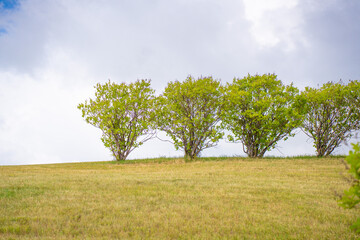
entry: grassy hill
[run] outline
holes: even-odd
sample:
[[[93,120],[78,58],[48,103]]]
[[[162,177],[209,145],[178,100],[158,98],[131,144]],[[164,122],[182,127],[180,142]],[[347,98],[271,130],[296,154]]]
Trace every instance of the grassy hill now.
[[[345,210],[339,207],[336,200],[335,191],[341,193],[349,187],[342,175],[347,173],[339,158],[275,159],[254,160],[229,158],[209,158],[186,164],[182,159],[161,159],[125,162],[128,164],[109,162],[83,163],[0,167],[0,239],[86,239],[103,238],[124,239],[128,238],[141,239],[355,239],[358,237],[348,228],[360,214],[359,209]]]

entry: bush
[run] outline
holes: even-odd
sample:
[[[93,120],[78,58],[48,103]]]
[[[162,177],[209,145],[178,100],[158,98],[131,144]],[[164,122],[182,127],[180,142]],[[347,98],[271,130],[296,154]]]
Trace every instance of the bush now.
[[[96,91],[95,98],[78,105],[78,109],[82,110],[82,117],[89,123],[102,130],[102,140],[105,146],[110,149],[116,160],[125,160],[134,149],[153,137],[155,133],[153,125],[155,116],[154,109],[154,91],[150,86],[150,80],[138,80],[134,83],[129,84],[123,83],[119,84],[108,82],[104,84],[97,84],[95,87]]]
[[[360,106],[359,102],[360,94],[360,83],[356,81],[352,81],[347,85],[330,82],[325,84],[319,89],[307,87],[301,94],[302,97],[306,103],[306,113],[304,121],[301,128],[308,136],[314,140],[314,145],[318,157],[327,156],[331,154],[342,142],[348,140],[353,136],[353,132],[360,129]]]
[[[301,105],[297,97],[298,93],[298,89],[292,85],[286,86],[279,80],[275,74],[266,74],[262,75],[248,76],[241,79],[234,78],[232,84],[227,84],[226,89],[224,111],[222,118],[224,127],[233,132],[227,137],[231,142],[241,141],[244,152],[250,157],[263,157],[266,152],[275,147],[278,141],[282,139],[286,140],[290,136],[294,136],[293,129],[297,128],[302,122]]]
[[[352,177],[352,185],[349,190],[346,190],[340,201],[340,204],[342,207],[350,209],[355,207],[360,201],[360,144],[358,143],[356,144],[352,144],[353,146],[353,150],[348,153],[350,154],[346,157],[346,161],[349,165],[349,171]],[[352,229],[356,231],[358,233],[360,233],[360,218],[358,218],[356,222],[352,225]]]
[[[220,138],[222,138],[223,134],[219,125],[220,117],[222,108],[223,96],[220,81],[215,80],[211,77],[202,77],[195,79],[190,75],[185,81],[181,82],[177,81],[173,82],[169,82],[163,94],[158,97],[157,106],[157,116],[156,120],[158,129],[164,131],[171,138],[175,148],[184,150],[186,160],[192,160],[200,155],[202,150],[215,146]]]

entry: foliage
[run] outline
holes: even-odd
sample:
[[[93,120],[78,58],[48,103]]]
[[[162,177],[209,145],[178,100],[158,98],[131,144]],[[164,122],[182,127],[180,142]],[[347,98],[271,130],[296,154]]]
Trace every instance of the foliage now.
[[[103,84],[98,83],[95,87],[96,91],[94,100],[90,99],[78,105],[78,109],[82,111],[83,118],[89,123],[102,130],[102,140],[105,146],[111,150],[116,160],[125,160],[130,153],[137,147],[154,136],[153,120],[155,116],[154,109],[154,91],[150,86],[150,80],[138,80],[134,83],[127,84],[125,83],[118,84],[110,82]]]
[[[349,170],[352,176],[352,185],[349,190],[345,191],[339,204],[345,208],[350,208],[348,209],[354,208],[359,202],[360,204],[360,144],[358,143],[356,144],[352,144],[353,146],[353,151],[349,151],[349,156],[346,157],[346,160],[350,167]],[[360,233],[360,218],[358,218],[358,219],[354,224],[352,227],[356,232]]]
[[[215,80],[211,77],[202,77],[195,79],[190,75],[185,81],[181,82],[177,81],[169,82],[163,94],[158,98],[157,107],[157,125],[160,130],[165,131],[167,135],[171,137],[173,143],[176,149],[183,149],[185,154],[185,159],[192,160],[198,156],[202,150],[215,146],[223,134],[219,125],[222,100],[222,94],[220,81]]]
[[[266,152],[275,147],[277,142],[282,139],[286,140],[289,136],[293,136],[292,130],[299,126],[302,121],[300,102],[297,96],[299,90],[292,85],[284,86],[275,74],[266,74],[262,75],[248,76],[241,79],[234,78],[232,83],[226,86],[225,102],[223,118],[223,125],[233,133],[228,136],[229,140],[235,142],[240,140],[242,142],[244,151],[250,157],[263,157]]]
[[[318,157],[327,156],[333,152],[335,148],[339,146],[342,142],[347,140],[353,136],[353,132],[360,129],[360,83],[357,81],[352,81],[347,85],[330,82],[325,84],[320,88],[318,89],[307,87],[301,95],[306,102],[306,113],[304,121],[302,125],[302,129],[308,136],[314,140],[314,145]]]

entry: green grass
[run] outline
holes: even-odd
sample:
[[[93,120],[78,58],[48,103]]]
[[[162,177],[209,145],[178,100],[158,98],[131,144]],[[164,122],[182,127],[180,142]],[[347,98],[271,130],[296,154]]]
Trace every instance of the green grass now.
[[[359,215],[359,209],[345,210],[338,206],[334,192],[341,192],[349,187],[341,175],[346,173],[340,158],[270,158],[266,159],[224,158],[202,158],[195,162],[186,163],[180,158],[165,158],[127,161],[122,163],[110,162],[81,163],[0,167],[0,239],[142,239],[354,239],[358,237],[349,228]]]

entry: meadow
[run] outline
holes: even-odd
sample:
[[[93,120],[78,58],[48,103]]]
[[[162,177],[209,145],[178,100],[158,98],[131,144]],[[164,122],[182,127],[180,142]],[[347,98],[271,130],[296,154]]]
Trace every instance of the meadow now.
[[[0,166],[0,239],[355,239],[359,237],[349,229],[359,215],[359,209],[346,210],[338,206],[336,194],[350,187],[344,178],[347,172],[340,158],[288,158],[284,159],[206,158],[186,164],[183,159],[156,159],[118,162],[103,162],[16,166]]]

